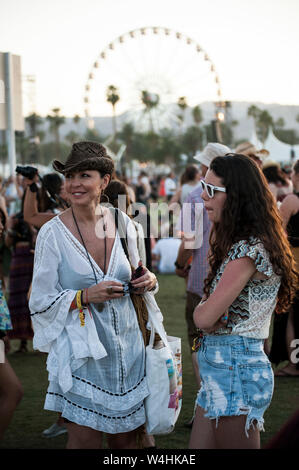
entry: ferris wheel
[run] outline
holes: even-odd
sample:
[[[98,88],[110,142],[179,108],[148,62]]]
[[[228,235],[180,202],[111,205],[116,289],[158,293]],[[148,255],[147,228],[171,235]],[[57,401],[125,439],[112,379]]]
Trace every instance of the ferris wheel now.
[[[90,69],[85,87],[84,100],[84,113],[90,128],[94,127],[94,116],[111,116],[113,112],[112,104],[107,101],[107,91],[109,87],[113,89],[118,98],[114,108],[117,115],[125,114],[125,121],[133,124],[136,129],[142,131],[151,129],[157,131],[166,128],[182,125],[186,106],[193,108],[203,102],[222,103],[222,94],[219,77],[214,64],[204,49],[194,40],[185,34],[166,28],[154,26],[139,28],[123,34],[111,42],[101,51]]]

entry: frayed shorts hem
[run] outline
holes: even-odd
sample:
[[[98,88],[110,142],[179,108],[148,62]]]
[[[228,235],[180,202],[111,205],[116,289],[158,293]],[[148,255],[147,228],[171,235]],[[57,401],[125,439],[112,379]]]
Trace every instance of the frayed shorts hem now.
[[[245,428],[246,437],[251,426],[255,425],[259,431],[264,431],[264,414],[271,402],[273,394],[274,379],[271,364],[263,351],[263,340],[230,335],[224,337],[211,335],[203,338],[198,352],[198,364],[202,383],[195,402],[206,412],[206,418],[215,419],[217,426],[219,417],[238,416],[243,415],[247,416]]]
[[[200,403],[196,402],[197,406],[201,407],[206,412],[204,416],[205,417],[211,420],[215,420],[216,421],[215,425],[217,429],[218,425],[218,422],[220,418],[228,417],[247,416],[246,422],[245,425],[245,434],[247,438],[249,438],[249,434],[248,433],[251,427],[254,429],[255,427],[257,428],[259,432],[265,432],[264,425],[264,419],[259,417],[252,416],[250,412],[250,410],[239,411],[238,413],[232,414],[227,414],[219,415],[215,416],[213,413],[213,415],[203,408]]]

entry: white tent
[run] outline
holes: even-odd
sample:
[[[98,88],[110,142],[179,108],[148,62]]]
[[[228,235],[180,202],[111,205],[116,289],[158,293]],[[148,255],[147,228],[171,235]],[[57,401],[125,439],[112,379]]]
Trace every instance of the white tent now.
[[[262,149],[263,147],[263,145],[259,140],[256,133],[255,127],[254,127],[252,132],[251,137],[249,141],[253,145],[258,149]]]
[[[270,128],[268,134],[267,138],[263,146],[266,149],[270,152],[269,158],[278,162],[283,163],[290,163],[299,159],[299,145],[292,146],[281,141],[274,135],[272,128]],[[293,151],[294,156],[292,161],[291,155]]]

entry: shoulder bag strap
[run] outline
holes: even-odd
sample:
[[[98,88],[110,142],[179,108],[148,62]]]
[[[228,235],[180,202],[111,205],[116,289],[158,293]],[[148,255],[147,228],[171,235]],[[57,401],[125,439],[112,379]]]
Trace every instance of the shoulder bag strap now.
[[[128,260],[131,265],[129,254],[127,240],[127,233],[126,226],[123,215],[122,215],[121,211],[117,208],[114,209],[115,220],[115,224],[118,231],[123,249],[126,255]]]

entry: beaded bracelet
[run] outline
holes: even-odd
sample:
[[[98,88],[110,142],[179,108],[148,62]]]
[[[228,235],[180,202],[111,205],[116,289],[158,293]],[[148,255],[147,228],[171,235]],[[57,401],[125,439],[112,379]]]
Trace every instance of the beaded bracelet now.
[[[82,290],[78,290],[76,296],[77,306],[79,310],[79,317],[81,326],[84,326],[85,324],[85,316],[82,305],[81,300],[81,296]]]

